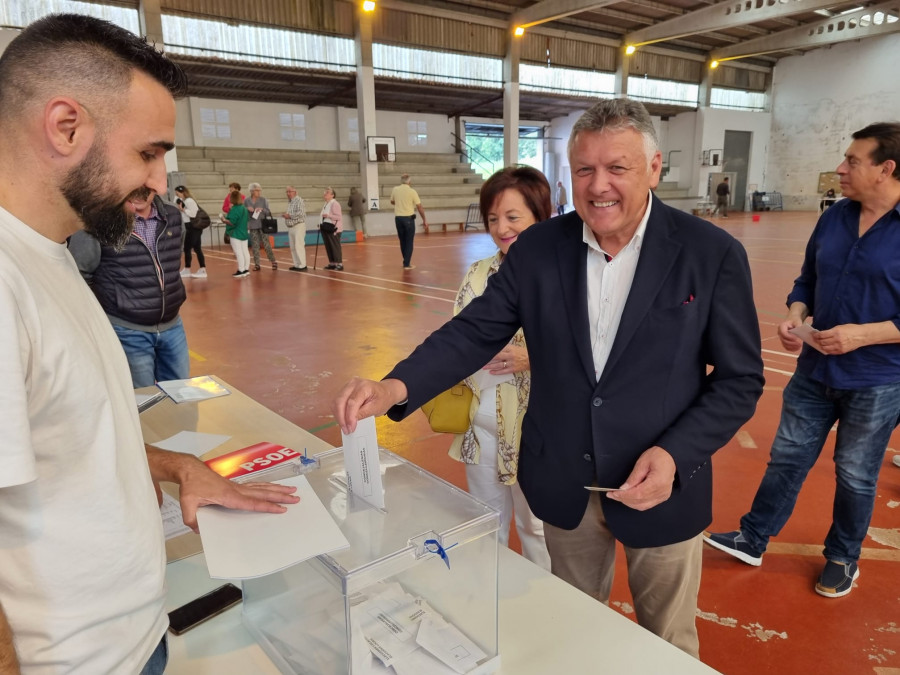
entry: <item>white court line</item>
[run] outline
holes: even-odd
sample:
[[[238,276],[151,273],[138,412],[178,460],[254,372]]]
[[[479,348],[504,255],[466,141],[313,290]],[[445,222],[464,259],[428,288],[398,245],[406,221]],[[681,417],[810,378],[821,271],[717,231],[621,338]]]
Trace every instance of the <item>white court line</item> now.
[[[445,298],[418,293],[408,290],[388,288],[373,284],[367,284],[350,280],[322,274],[307,274],[308,278],[322,279],[359,286],[372,289],[430,299],[451,303],[455,303],[455,298]],[[393,283],[411,285],[416,285],[406,282],[392,282]],[[230,257],[221,259],[232,259]],[[215,255],[209,257],[215,258]],[[366,275],[357,275],[365,277]],[[442,291],[447,289],[438,289]],[[290,270],[282,270],[287,272]],[[455,297],[456,292],[453,291]],[[338,274],[345,274],[341,272]]]
[[[308,274],[309,278],[324,279],[377,290],[430,299],[451,303],[455,303],[455,298],[444,298],[418,293],[408,290],[388,288],[372,284],[367,284],[337,277],[315,274]],[[338,272],[338,274],[343,274],[343,272]]]
[[[458,289],[449,289],[442,287],[436,287],[423,284],[418,284],[405,281],[399,281],[391,279],[378,277],[356,273],[343,271],[342,274],[357,276],[378,281],[403,285],[411,286],[428,290],[433,290],[446,292],[455,294],[454,296],[458,293]]]
[[[774,368],[768,366],[764,366],[764,370],[770,371],[788,376],[793,376],[794,372],[792,371],[786,371]]]
[[[453,294],[454,298],[449,301],[455,301],[455,297],[459,290],[413,283],[411,282],[378,277],[345,271],[341,271],[341,275],[351,275],[373,280],[427,290],[440,291]],[[233,260],[232,256],[225,255],[220,257],[213,255],[220,252],[213,251],[212,254],[207,255],[216,259],[229,260]],[[280,269],[276,271],[283,271],[288,272],[291,270],[285,269]],[[328,276],[323,276],[320,278],[335,278]],[[378,286],[370,286],[373,288],[382,288]],[[321,276],[312,274],[309,276]],[[285,262],[292,262],[292,259]],[[422,296],[426,298],[431,296]]]
[[[774,355],[797,358],[800,356],[796,353],[790,353],[778,351],[774,350],[762,349],[762,353],[774,354]]]

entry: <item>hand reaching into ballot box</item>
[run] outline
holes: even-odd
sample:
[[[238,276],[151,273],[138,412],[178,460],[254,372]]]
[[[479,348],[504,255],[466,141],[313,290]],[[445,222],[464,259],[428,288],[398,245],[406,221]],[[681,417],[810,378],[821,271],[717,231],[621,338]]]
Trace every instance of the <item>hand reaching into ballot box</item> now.
[[[386,379],[379,382],[354,377],[340,391],[333,404],[333,410],[335,417],[344,433],[351,433],[355,431],[358,420],[371,416],[377,416],[385,414],[391,407],[407,399],[406,385],[398,379]]]
[[[191,455],[166,451],[147,445],[146,449],[151,476],[159,494],[158,485],[159,481],[168,481],[178,484],[180,488],[180,503],[185,525],[197,531],[197,508],[208,505],[220,505],[231,509],[282,514],[286,509],[281,505],[297,503],[300,499],[293,494],[297,488],[270,483],[236,483],[218,475],[204,463]]]

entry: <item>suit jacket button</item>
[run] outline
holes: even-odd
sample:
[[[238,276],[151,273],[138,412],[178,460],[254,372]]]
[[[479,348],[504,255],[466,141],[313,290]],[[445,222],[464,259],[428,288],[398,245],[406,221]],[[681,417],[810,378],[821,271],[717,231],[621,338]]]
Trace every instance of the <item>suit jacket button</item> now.
[[[591,454],[589,453],[585,453],[583,456],[584,459],[589,462],[593,460],[593,458]]]
[[[592,401],[592,405],[595,407],[599,407],[601,406],[603,402],[602,398],[598,397],[595,397]]]

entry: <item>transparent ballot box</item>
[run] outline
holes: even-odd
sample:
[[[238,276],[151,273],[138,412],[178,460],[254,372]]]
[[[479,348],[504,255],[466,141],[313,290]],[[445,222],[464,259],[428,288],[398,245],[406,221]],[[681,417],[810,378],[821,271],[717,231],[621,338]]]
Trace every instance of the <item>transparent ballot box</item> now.
[[[244,581],[243,622],[283,674],[343,675],[394,674],[398,675],[487,674],[499,669],[498,636],[498,513],[459,489],[386,450],[379,450],[386,507],[382,510],[349,493],[341,448],[318,455],[319,465],[305,476],[350,543],[350,547],[330,554],[321,555],[272,575]]]

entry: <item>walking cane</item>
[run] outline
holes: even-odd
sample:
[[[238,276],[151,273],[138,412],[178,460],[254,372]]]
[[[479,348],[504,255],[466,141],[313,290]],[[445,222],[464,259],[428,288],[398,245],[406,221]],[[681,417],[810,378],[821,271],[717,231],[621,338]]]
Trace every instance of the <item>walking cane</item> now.
[[[314,271],[316,268],[317,260],[317,256],[319,244],[320,232],[320,226],[318,226],[316,230],[316,244],[314,258]]]

